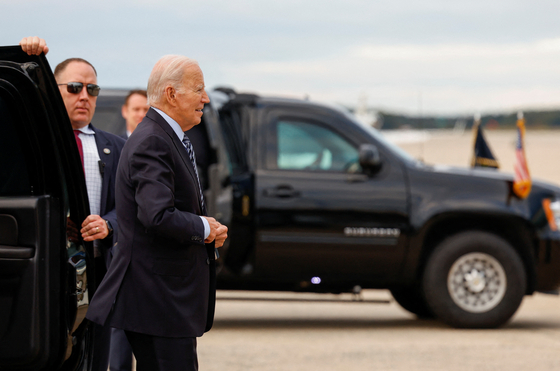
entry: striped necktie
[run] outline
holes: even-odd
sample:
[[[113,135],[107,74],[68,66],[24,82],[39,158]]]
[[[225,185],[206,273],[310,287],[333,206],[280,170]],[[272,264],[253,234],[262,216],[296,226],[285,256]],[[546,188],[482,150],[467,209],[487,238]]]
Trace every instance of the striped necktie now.
[[[205,209],[204,199],[202,191],[199,177],[197,169],[195,153],[193,149],[192,145],[186,133],[184,133],[184,137],[182,141],[186,149],[192,164],[194,168],[195,174],[197,179],[200,196],[201,205],[203,210]]]

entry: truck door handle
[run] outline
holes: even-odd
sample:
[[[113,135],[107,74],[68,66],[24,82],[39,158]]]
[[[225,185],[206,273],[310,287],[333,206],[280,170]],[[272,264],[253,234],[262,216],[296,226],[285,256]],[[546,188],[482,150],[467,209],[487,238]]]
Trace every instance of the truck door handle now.
[[[282,198],[287,198],[298,197],[300,194],[300,192],[295,190],[290,186],[277,186],[279,187],[265,189],[263,194],[267,197]]]

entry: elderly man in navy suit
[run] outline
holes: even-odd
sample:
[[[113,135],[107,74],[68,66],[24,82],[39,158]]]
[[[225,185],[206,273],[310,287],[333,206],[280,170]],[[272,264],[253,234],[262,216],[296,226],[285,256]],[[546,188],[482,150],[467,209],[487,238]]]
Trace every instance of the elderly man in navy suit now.
[[[140,122],[142,121],[148,110],[147,99],[147,91],[140,89],[130,90],[125,99],[125,101],[122,107],[121,112],[126,124],[125,131],[119,136],[126,140],[132,133]],[[110,364],[110,371],[131,371],[133,368],[133,359],[132,350],[130,345],[123,330],[113,327],[111,337],[111,344],[109,366]]]
[[[112,265],[92,300],[86,317],[98,324],[124,329],[137,360],[137,370],[197,370],[196,339],[212,327],[215,302],[215,248],[222,246],[227,236],[227,227],[206,215],[206,210],[195,164],[194,152],[188,137],[188,130],[201,122],[204,104],[209,103],[202,72],[196,61],[182,56],[165,56],[156,63],[148,82],[148,101],[151,108],[125,144],[117,172],[116,200],[119,223],[119,242],[115,249]]]
[[[97,85],[97,73],[92,64],[82,58],[70,58],[57,65],[54,72],[75,136],[83,166],[91,214],[83,221],[68,221],[69,237],[77,237],[79,228],[84,241],[93,241],[95,262],[95,272],[98,283],[104,275],[111,260],[111,250],[117,239],[117,215],[115,207],[115,189],[116,171],[121,151],[125,142],[122,138],[95,128],[91,123],[95,112],[97,97],[101,88]],[[110,327],[95,326],[93,371],[106,371],[109,363]],[[45,40],[37,37],[29,37],[21,40],[22,49],[30,55],[49,52]]]

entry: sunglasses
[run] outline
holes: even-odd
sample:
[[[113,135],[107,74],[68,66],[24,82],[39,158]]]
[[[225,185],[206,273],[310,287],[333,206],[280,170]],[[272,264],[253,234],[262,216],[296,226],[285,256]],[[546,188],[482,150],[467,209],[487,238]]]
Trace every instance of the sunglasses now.
[[[58,86],[65,85],[67,86],[67,92],[71,93],[72,94],[79,94],[82,90],[84,86],[84,84],[80,82],[68,82],[70,83],[62,84],[58,84]],[[98,85],[94,84],[87,84],[86,87],[87,91],[90,96],[98,96],[100,91],[100,87]]]

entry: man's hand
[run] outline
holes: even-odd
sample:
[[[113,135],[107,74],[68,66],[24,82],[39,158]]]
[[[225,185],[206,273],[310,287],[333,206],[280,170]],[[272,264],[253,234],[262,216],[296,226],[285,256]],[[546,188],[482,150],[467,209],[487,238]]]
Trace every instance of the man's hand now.
[[[47,54],[49,50],[46,44],[45,40],[36,36],[34,37],[25,37],[21,40],[19,44],[22,48],[23,51],[29,55],[39,55],[42,53]]]
[[[107,237],[109,233],[107,226],[106,221],[98,215],[89,215],[82,224],[81,234],[84,241],[91,241],[99,239],[103,239]]]
[[[228,229],[225,225],[223,225],[211,217],[206,217],[202,216],[208,221],[210,228],[210,234],[204,242],[207,243],[215,242],[215,247],[217,248],[222,247],[227,237],[227,233]]]

